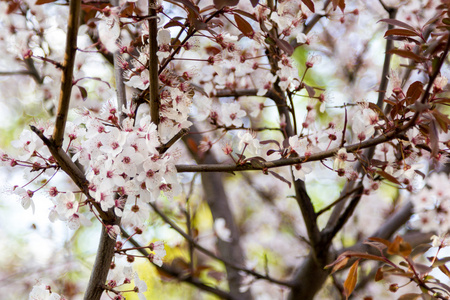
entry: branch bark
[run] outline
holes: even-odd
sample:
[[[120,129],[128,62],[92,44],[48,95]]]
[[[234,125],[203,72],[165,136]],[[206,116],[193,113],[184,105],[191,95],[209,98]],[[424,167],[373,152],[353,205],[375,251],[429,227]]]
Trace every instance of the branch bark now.
[[[58,108],[52,139],[57,147],[61,147],[63,140],[70,100],[73,83],[73,71],[77,47],[77,39],[80,17],[81,0],[71,0],[69,7],[69,15],[65,55],[63,65],[63,70],[61,80],[61,84]]]
[[[158,68],[159,64],[157,54],[158,49],[157,36],[157,14],[155,9],[157,2],[156,0],[149,0],[149,5],[148,9],[149,15],[149,68],[149,88],[150,114],[152,122],[157,125],[160,123],[160,119],[159,112],[160,108],[159,89],[159,83]]]

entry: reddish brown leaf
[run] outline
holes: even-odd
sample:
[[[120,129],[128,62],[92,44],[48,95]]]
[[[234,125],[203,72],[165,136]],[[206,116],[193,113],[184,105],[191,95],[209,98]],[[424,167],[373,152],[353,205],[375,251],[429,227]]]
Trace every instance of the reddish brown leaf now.
[[[315,96],[315,92],[314,88],[313,88],[310,86],[306,84],[304,84],[304,86],[307,92],[309,97],[312,98]]]
[[[384,274],[382,268],[380,267],[377,271],[375,276],[375,280],[376,282],[382,280],[384,278]]]
[[[164,28],[175,27],[175,26],[184,27],[184,26],[181,22],[174,20],[172,20],[168,22],[164,25]]]
[[[436,157],[439,152],[439,135],[437,127],[438,123],[436,119],[433,119],[430,123],[429,137],[430,141],[431,155],[432,157]]]
[[[419,36],[419,34],[417,32],[405,29],[398,29],[397,28],[393,29],[387,30],[384,36],[384,37],[393,35],[402,36]]]
[[[56,2],[58,0],[37,0],[35,4],[38,5],[40,5],[48,3]]]
[[[390,241],[380,238],[376,237],[369,237],[368,239],[371,241],[379,242],[379,243],[383,244],[387,247],[389,247],[391,243]]]
[[[208,55],[212,55],[213,56],[218,54],[222,52],[221,51],[219,48],[212,46],[207,46],[206,45],[205,50]]]
[[[450,124],[450,120],[447,115],[444,114],[435,109],[432,112],[432,113],[440,128],[446,133],[448,132],[448,127]]]
[[[254,31],[251,25],[243,18],[239,15],[238,14],[234,14],[234,18],[237,26],[240,31],[246,36],[250,38],[252,38],[254,35]]]
[[[235,14],[239,14],[243,16],[247,17],[255,21],[259,21],[258,20],[255,15],[245,11],[239,9],[235,9],[233,10]]]
[[[324,267],[327,269],[333,267],[333,272],[334,272],[345,266],[345,265],[348,260],[348,258],[358,258],[372,260],[380,261],[385,262],[385,259],[382,257],[370,254],[360,252],[350,251],[346,251],[340,255],[339,256],[334,262]],[[339,267],[338,268],[334,267],[334,266],[338,265]],[[342,263],[342,261],[345,261],[345,264]]]
[[[325,269],[327,269],[333,266],[331,273],[332,274],[341,269],[345,267],[349,259],[349,257],[345,256],[339,256],[336,261],[329,265],[325,266]]]
[[[338,4],[338,6],[341,10],[343,13],[346,5],[345,4],[345,0],[340,0]]]
[[[20,3],[21,2],[13,0],[15,1],[10,1],[8,4],[7,11],[6,9],[6,14],[10,14],[16,11],[20,6]]]
[[[239,2],[239,0],[213,0],[214,4],[217,9],[222,9],[224,7],[231,7],[236,6]]]
[[[386,172],[382,170],[377,170],[376,173],[380,175],[384,178],[396,184],[400,184],[400,182],[394,177]]]
[[[188,0],[165,0],[179,6],[189,12],[190,11],[196,15],[197,18],[199,15],[199,7],[195,5],[195,4]]]
[[[444,273],[449,279],[450,277],[450,270],[444,265],[442,265],[438,267],[440,271]]]
[[[81,86],[76,86],[78,87],[82,97],[83,101],[86,101],[87,100],[87,96],[88,96],[87,92],[85,88]]]
[[[423,84],[419,81],[415,81],[417,82],[412,83],[408,89],[406,96],[407,99],[406,100],[408,105],[411,105],[415,103],[415,101],[419,99],[423,91]]]
[[[403,240],[403,238],[399,236],[396,236],[394,240],[388,248],[386,253],[393,255],[400,255],[404,257],[406,257],[410,255],[412,251],[412,248],[410,244]]]
[[[411,59],[415,61],[416,62],[423,62],[425,59],[422,57],[412,52],[412,51],[400,49],[393,49],[388,52],[388,53],[393,54],[399,55],[399,56]]]
[[[282,50],[287,54],[290,56],[293,54],[294,50],[294,49],[290,43],[284,40],[276,38],[275,41],[278,47]]]
[[[275,172],[271,171],[268,172],[271,174],[276,178],[288,184],[289,188],[291,187],[291,182],[286,179],[282,176]]]
[[[406,23],[403,22],[395,19],[382,19],[378,22],[384,22],[388,24],[396,26],[401,27],[408,29],[412,31],[415,31],[415,28]]]
[[[333,7],[333,11],[334,9],[335,11],[338,6],[340,8],[342,12],[344,12],[345,6],[345,0],[332,0]]]
[[[384,114],[383,110],[378,107],[375,103],[369,102],[369,108],[376,112],[377,112],[378,116],[387,121],[387,119],[385,115]]]
[[[302,0],[303,3],[307,6],[310,11],[314,13],[315,12],[314,3],[312,0]]]
[[[346,298],[347,300],[353,291],[356,285],[357,279],[357,271],[359,263],[359,260],[358,260],[354,262],[350,269],[346,279],[344,283],[344,294]]]
[[[251,3],[253,7],[256,7],[258,5],[259,1],[260,0],[250,0]]]

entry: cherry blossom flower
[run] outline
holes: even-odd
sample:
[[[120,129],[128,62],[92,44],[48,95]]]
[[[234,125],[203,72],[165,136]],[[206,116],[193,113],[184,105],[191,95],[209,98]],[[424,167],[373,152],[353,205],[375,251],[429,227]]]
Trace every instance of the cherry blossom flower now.
[[[239,140],[240,139],[238,148],[240,152],[241,151],[245,148],[247,150],[251,153],[253,153],[259,155],[261,147],[259,141],[256,137],[256,133],[249,131],[242,132],[244,131],[242,131],[238,133]]]
[[[344,148],[340,148],[342,149],[339,149],[335,157],[335,159],[333,167],[334,170],[344,169],[348,158],[347,150]]]
[[[65,219],[69,217],[78,211],[79,202],[75,199],[75,195],[71,192],[67,192],[65,193],[61,193],[57,196],[56,201],[56,211],[61,217]]]
[[[222,109],[221,120],[224,124],[225,126],[229,127],[233,126],[237,127],[241,127],[243,124],[242,117],[246,116],[246,113],[243,109],[242,111],[240,106],[238,103],[234,102],[235,103],[222,103]]]
[[[43,284],[38,284],[40,285],[35,285],[29,295],[29,300],[59,300],[62,298],[59,294],[52,292],[50,286],[47,286]]]
[[[292,169],[295,180],[301,179],[299,180],[305,181],[305,175],[310,173],[312,170],[312,168],[306,164],[297,164],[292,166]]]

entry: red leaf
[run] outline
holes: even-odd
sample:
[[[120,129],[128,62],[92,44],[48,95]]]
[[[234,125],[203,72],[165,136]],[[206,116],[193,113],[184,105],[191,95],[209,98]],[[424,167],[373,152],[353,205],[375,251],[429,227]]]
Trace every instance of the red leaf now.
[[[393,49],[388,52],[388,53],[393,54],[399,55],[399,56],[411,59],[415,61],[416,62],[423,62],[425,59],[422,57],[412,52],[413,51],[398,49]]]
[[[412,252],[412,248],[410,244],[403,240],[403,238],[397,235],[394,240],[388,248],[386,253],[393,255],[400,255],[404,257],[407,257]]]
[[[276,38],[275,41],[278,47],[282,50],[287,54],[290,56],[293,54],[294,50],[294,49],[290,44],[290,43],[284,40]]]
[[[312,98],[315,96],[315,92],[314,88],[311,87],[311,86],[304,84],[304,86],[307,92],[309,97]]]
[[[247,17],[255,21],[259,21],[258,20],[255,15],[245,11],[239,9],[235,9],[233,10],[235,14],[239,14],[243,16]]]
[[[83,101],[86,101],[87,100],[87,96],[88,96],[87,92],[85,88],[80,86],[77,86],[79,89],[82,96]]]
[[[332,0],[333,6],[333,10],[336,10],[337,6],[338,7],[340,8],[342,12],[344,12],[345,6],[345,0]]]
[[[303,3],[307,6],[310,11],[314,13],[315,11],[314,4],[312,0],[302,0]]]
[[[37,0],[35,4],[38,5],[40,5],[48,3],[56,2],[58,0]]]
[[[439,126],[446,134],[448,131],[448,127],[450,124],[450,120],[447,115],[444,114],[435,109],[432,112],[432,114],[435,119],[439,125]]]
[[[414,104],[416,100],[418,100],[420,97],[423,91],[423,84],[419,81],[414,81],[416,82],[412,83],[408,89],[406,96],[407,99],[406,100],[408,105]]]
[[[396,184],[399,184],[400,186],[400,182],[394,177],[386,172],[382,170],[377,170],[376,173],[380,175],[386,179]]]
[[[405,29],[398,29],[397,28],[393,29],[387,30],[384,36],[384,37],[393,35],[402,36],[419,36],[419,34],[417,32]]]
[[[391,25],[402,27],[408,29],[412,31],[415,31],[415,28],[409,25],[408,24],[398,20],[394,19],[382,19],[378,22],[384,22]]]
[[[214,4],[217,9],[222,9],[224,7],[231,7],[236,6],[239,2],[239,0],[213,0]]]
[[[240,15],[236,14],[235,13],[234,18],[236,23],[239,30],[246,36],[250,38],[252,38],[254,35],[254,31],[251,25],[243,18]]]
[[[16,11],[20,6],[20,2],[18,1],[11,1],[8,5],[8,7],[6,11],[6,14],[10,14]]]
[[[291,187],[291,182],[290,182],[282,176],[272,171],[269,171],[269,173],[273,175],[276,178],[288,184],[289,188]]]
[[[437,120],[435,119],[433,119],[430,123],[429,137],[430,141],[431,155],[432,157],[436,157],[439,152],[439,136],[437,128]]]
[[[356,285],[357,279],[357,271],[359,263],[359,260],[356,260],[351,267],[346,279],[344,283],[344,294],[346,297],[347,300],[353,291]]]

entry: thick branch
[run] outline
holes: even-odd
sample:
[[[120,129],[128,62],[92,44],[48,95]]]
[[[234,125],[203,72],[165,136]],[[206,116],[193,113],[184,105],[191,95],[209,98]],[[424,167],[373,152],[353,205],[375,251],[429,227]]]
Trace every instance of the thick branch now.
[[[93,269],[84,298],[86,300],[99,300],[104,290],[104,287],[110,267],[114,253],[115,246],[116,240],[108,236],[107,229],[102,224],[102,229],[99,244]],[[118,225],[118,220],[115,225]]]
[[[385,54],[383,67],[381,79],[378,91],[378,96],[377,105],[381,110],[383,106],[383,101],[385,96],[387,87],[389,80],[388,76],[390,69],[390,62],[392,54],[388,52],[393,49],[393,40],[389,39],[386,42],[385,50]],[[388,11],[390,19],[394,19],[397,13],[397,9],[392,9]],[[388,24],[388,30],[392,29],[393,25]]]
[[[158,64],[158,60],[157,53],[158,49],[157,36],[157,14],[155,9],[157,2],[156,0],[149,0],[149,7],[148,11],[150,16],[149,21],[149,89],[150,113],[151,119],[154,124],[158,125],[160,121],[159,110],[160,110],[159,87]]]
[[[301,156],[290,158],[285,158],[272,161],[260,162],[256,165],[256,164],[247,163],[243,165],[229,164],[209,164],[187,165],[177,165],[176,167],[178,172],[226,172],[245,171],[260,170],[292,165],[295,164],[323,160],[334,156],[340,148],[337,147],[332,149],[320,152],[307,157],[305,156]],[[342,147],[349,152],[353,152],[362,149],[368,148],[394,139],[401,133],[410,128],[403,125],[403,127],[372,139],[367,140],[360,143],[351,144],[351,145]]]
[[[63,65],[63,70],[61,80],[61,85],[59,102],[54,131],[53,134],[52,139],[57,147],[61,147],[63,140],[70,100],[73,83],[73,71],[77,46],[77,38],[80,16],[80,12],[81,0],[71,0],[69,7],[69,15],[65,55]]]

